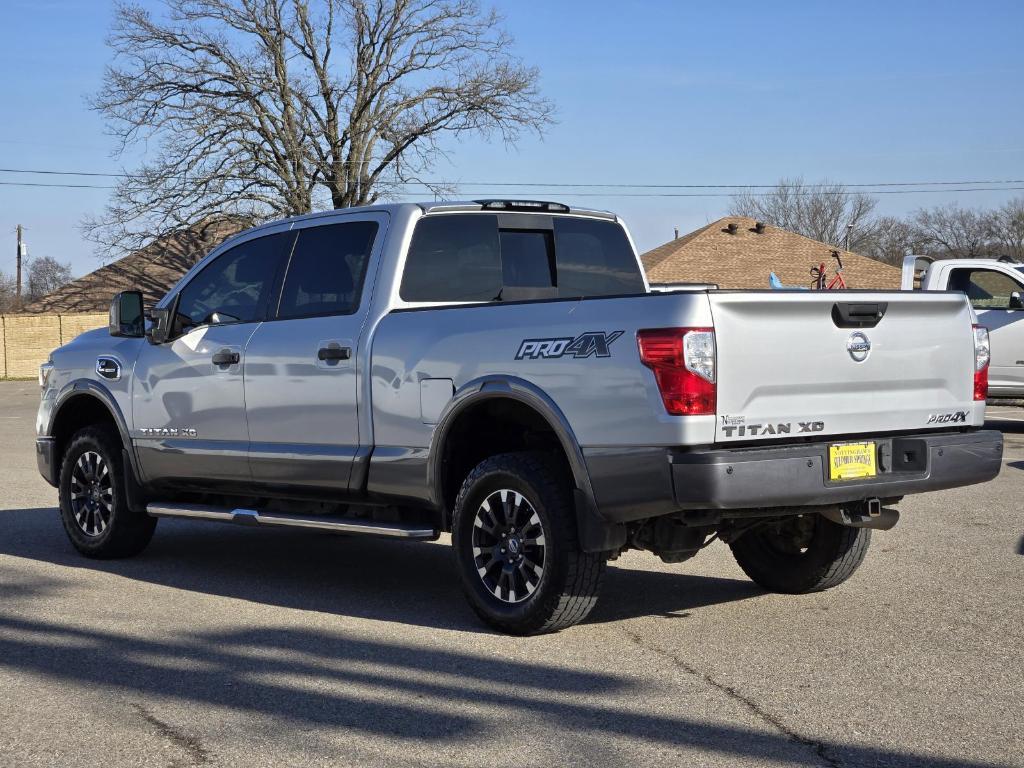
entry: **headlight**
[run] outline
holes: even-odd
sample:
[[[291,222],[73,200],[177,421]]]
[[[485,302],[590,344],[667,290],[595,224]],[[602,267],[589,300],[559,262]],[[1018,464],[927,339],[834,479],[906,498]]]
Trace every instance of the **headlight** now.
[[[50,378],[54,367],[52,361],[48,361],[40,366],[39,371],[39,383],[41,390],[45,391],[48,387]]]

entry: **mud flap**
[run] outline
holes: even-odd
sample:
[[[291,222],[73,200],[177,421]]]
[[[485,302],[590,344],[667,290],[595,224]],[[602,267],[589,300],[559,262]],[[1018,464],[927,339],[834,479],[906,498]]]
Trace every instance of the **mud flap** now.
[[[579,543],[582,550],[589,553],[619,550],[626,542],[627,533],[625,524],[608,523],[601,518],[594,504],[590,501],[585,493],[578,489],[573,489]]]

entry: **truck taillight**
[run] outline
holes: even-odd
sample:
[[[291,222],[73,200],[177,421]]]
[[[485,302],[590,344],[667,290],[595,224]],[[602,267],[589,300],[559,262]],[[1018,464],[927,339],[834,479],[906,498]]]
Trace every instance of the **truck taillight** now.
[[[974,385],[974,401],[985,401],[988,393],[988,374],[990,359],[990,346],[988,329],[979,325],[973,325],[973,331],[975,354]]]
[[[714,331],[710,328],[668,328],[640,330],[636,333],[641,362],[653,371],[666,411],[673,415],[713,415],[716,410],[716,352]]]

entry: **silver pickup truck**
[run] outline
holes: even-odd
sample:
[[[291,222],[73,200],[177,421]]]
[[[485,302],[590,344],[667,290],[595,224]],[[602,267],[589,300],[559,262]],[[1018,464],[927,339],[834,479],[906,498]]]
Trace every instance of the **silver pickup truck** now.
[[[147,546],[160,516],[430,540],[448,531],[467,598],[481,619],[504,631],[526,635],[579,623],[595,605],[606,562],[628,549],[647,549],[670,563],[686,560],[717,538],[729,545],[742,569],[765,590],[796,594],[829,588],[847,580],[864,558],[872,530],[892,528],[899,516],[893,505],[906,495],[993,479],[1001,467],[1002,437],[983,426],[989,344],[962,293],[679,290],[651,293],[627,231],[615,215],[552,203],[488,200],[469,203],[403,204],[334,211],[269,224],[232,237],[197,265],[147,314],[137,291],[115,296],[108,330],[91,331],[54,352],[40,372],[37,454],[40,472],[59,492],[61,520],[73,545],[87,557],[129,557]]]

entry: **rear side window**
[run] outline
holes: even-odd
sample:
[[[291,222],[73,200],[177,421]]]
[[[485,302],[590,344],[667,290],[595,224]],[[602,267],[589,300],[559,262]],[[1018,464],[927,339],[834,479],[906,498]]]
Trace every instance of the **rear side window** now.
[[[179,321],[186,327],[211,323],[250,322],[263,320],[278,268],[288,253],[292,237],[288,232],[253,239],[233,247],[218,256],[181,289],[177,310]]]
[[[557,265],[558,292],[560,297],[596,296],[645,292],[644,283],[634,253],[623,228],[618,223],[579,218],[555,218],[554,225]]]
[[[277,316],[282,319],[334,314],[351,314],[358,306],[367,264],[378,228],[377,222],[357,221],[314,227],[300,230],[286,272]]]
[[[488,214],[469,214],[425,217],[417,223],[408,252],[400,293],[402,299],[408,301],[471,301],[484,302],[494,300],[502,289],[502,270],[498,238],[497,216]]]

